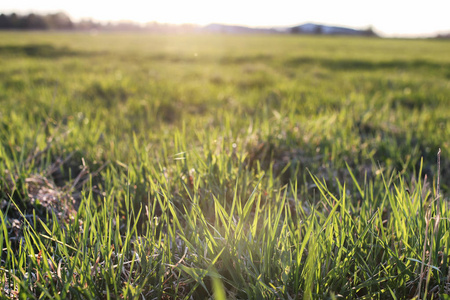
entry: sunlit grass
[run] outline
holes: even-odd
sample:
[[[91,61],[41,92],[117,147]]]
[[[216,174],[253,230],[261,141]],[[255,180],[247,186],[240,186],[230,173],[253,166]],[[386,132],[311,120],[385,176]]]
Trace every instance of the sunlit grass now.
[[[14,32],[0,34],[0,105],[0,201],[1,294],[7,298],[127,298],[240,299],[417,298],[436,297],[449,293],[449,215],[446,199],[450,168],[448,152],[450,138],[449,107],[449,45],[447,41],[271,36],[154,36],[126,34],[34,34]],[[441,148],[440,202],[437,198],[437,148]]]

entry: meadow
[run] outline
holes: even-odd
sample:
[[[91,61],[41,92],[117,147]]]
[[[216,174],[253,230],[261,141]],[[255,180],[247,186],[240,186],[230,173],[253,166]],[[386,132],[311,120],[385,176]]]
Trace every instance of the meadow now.
[[[450,179],[450,40],[421,40],[279,35],[157,35],[117,33],[0,32],[0,296],[7,299],[209,299],[397,299],[448,298],[450,291],[450,213],[447,205]]]

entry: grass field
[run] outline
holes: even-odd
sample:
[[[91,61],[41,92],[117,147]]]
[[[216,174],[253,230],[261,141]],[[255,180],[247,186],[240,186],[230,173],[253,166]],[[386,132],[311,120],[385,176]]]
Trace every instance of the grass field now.
[[[3,298],[106,299],[128,298],[139,299],[374,299],[445,298],[450,291],[450,212],[447,204],[450,180],[450,40],[393,40],[345,37],[172,35],[2,32],[0,38],[0,293]]]

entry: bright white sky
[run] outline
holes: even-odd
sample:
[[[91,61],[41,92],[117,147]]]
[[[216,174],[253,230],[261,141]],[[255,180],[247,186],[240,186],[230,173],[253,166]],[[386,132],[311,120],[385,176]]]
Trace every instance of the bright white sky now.
[[[91,18],[102,21],[111,20],[131,20],[139,22],[191,23],[203,25],[211,23],[237,24],[258,27],[295,25],[310,22],[359,28],[365,28],[372,25],[377,32],[385,36],[427,36],[439,33],[450,32],[450,0],[380,0],[376,1],[358,0],[279,0],[275,1],[259,0],[228,0],[224,1],[206,0],[129,0],[125,1],[71,0],[4,0],[0,5],[0,12],[7,13],[15,12],[22,13],[36,12],[41,13],[63,11],[69,14],[75,21],[85,18]]]

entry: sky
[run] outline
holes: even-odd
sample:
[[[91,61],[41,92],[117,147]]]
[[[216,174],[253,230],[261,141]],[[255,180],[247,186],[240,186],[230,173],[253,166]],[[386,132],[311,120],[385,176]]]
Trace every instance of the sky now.
[[[100,21],[109,21],[130,20],[144,23],[153,21],[178,24],[185,23],[204,25],[211,23],[219,23],[257,27],[270,27],[298,25],[309,22],[363,29],[372,26],[378,34],[389,37],[409,37],[432,36],[438,33],[450,33],[450,0],[408,0],[380,0],[376,1],[358,0],[300,0],[296,1],[288,0],[267,1],[263,0],[165,0],[137,0],[117,1],[79,0],[75,1],[61,0],[20,0],[8,1],[0,1],[0,12],[5,13],[49,13],[61,11],[66,12],[75,22],[85,18],[90,18]]]

